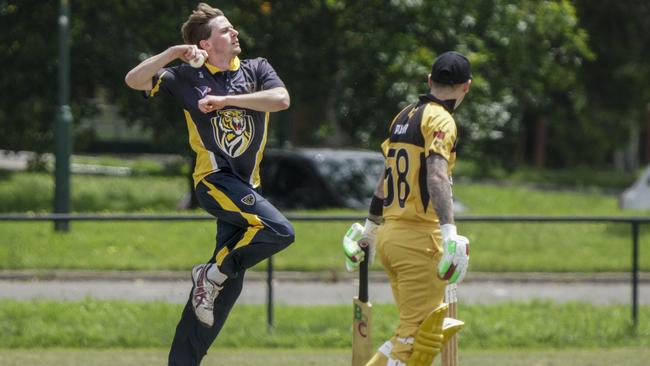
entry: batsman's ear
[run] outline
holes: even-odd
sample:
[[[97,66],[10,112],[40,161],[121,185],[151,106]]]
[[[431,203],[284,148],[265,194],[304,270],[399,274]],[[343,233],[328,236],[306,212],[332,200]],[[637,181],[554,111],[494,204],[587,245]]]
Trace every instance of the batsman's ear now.
[[[472,83],[472,79],[470,79],[466,82],[464,83],[463,88],[463,92],[466,93],[468,92],[470,88]]]
[[[428,84],[429,88],[432,88],[433,84],[431,77],[431,75],[429,72],[428,77]]]

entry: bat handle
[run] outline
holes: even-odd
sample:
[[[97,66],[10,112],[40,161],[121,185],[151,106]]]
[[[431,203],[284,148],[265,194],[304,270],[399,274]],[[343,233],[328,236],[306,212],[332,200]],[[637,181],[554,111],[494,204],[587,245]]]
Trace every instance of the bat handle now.
[[[359,268],[359,300],[363,302],[368,302],[368,267],[369,253],[369,249],[367,246],[362,248],[364,254],[364,258],[361,262]]]

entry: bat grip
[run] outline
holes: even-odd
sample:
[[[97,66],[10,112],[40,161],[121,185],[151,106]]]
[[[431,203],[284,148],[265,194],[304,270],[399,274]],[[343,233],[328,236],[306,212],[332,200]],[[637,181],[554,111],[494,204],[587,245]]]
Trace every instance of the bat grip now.
[[[362,248],[364,255],[364,260],[360,263],[359,270],[359,294],[358,299],[363,302],[368,302],[368,268],[369,254],[369,250],[368,246]]]

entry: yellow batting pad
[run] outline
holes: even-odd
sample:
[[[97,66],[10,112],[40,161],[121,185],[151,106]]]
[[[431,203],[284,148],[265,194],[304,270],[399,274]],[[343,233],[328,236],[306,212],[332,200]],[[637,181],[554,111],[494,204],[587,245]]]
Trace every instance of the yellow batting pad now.
[[[407,362],[406,366],[430,366],[436,355],[440,352],[444,338],[443,335],[443,322],[448,308],[448,304],[442,303],[428,315],[426,319],[422,323],[415,337],[413,348],[413,352]]]
[[[413,349],[423,349],[421,350],[433,349],[442,347],[443,335],[439,333],[420,332],[420,336],[416,343],[413,343]]]
[[[431,312],[420,325],[419,331],[429,332],[433,332],[442,333],[442,328],[443,322],[449,305],[445,303],[441,303],[438,307]],[[417,341],[417,335],[416,338]]]
[[[444,318],[443,323],[442,330],[442,334],[444,338],[444,344],[452,337],[462,329],[465,323],[460,320],[452,318]]]

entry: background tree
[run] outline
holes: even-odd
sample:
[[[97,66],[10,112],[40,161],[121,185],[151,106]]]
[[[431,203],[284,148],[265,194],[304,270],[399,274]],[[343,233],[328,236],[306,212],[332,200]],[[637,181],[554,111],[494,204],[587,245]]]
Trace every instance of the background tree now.
[[[588,106],[583,117],[585,125],[589,126],[587,138],[595,148],[588,149],[585,163],[595,163],[606,160],[618,150],[619,162],[622,168],[632,169],[636,168],[636,158],[639,154],[639,146],[644,149],[643,159],[646,163],[650,161],[650,152],[648,144],[650,140],[650,116],[648,116],[648,103],[650,103],[650,90],[647,81],[650,77],[650,35],[650,3],[642,0],[628,0],[620,2],[608,0],[597,2],[582,0],[575,0],[580,24],[590,33],[590,45],[596,54],[596,58],[585,64],[580,73],[581,81],[585,89]]]
[[[57,43],[56,32],[52,31],[57,28],[58,6],[55,2],[21,1],[19,6],[16,2],[1,1],[0,6],[0,67],[4,72],[0,82],[2,93],[0,100],[0,148],[11,150],[29,150],[43,152],[51,148],[56,107],[57,65],[55,55],[57,55]]]
[[[587,164],[601,167],[610,161],[616,147],[627,141],[635,125],[638,131],[650,88],[645,83],[649,31],[644,32],[648,6],[639,0],[633,0],[635,11],[630,13],[625,5],[601,6],[578,0],[578,13],[570,1],[440,0],[345,1],[341,0],[231,0],[218,3],[239,31],[244,57],[267,57],[281,76],[292,94],[292,106],[289,111],[272,115],[270,143],[288,141],[294,145],[343,145],[377,149],[391,119],[403,106],[427,91],[426,76],[435,55],[452,48],[468,54],[474,66],[474,83],[469,100],[459,111],[463,154],[481,162],[485,170],[496,164],[511,167],[534,163],[560,167]],[[122,80],[127,71],[144,58],[182,41],[179,28],[197,2],[184,0],[130,1],[72,1],[72,76],[71,97],[77,135],[76,151],[80,153],[93,137],[77,128],[98,110],[99,99],[118,106],[124,119],[152,131],[155,151],[188,154],[187,133],[179,107],[171,99],[155,98],[144,103],[139,93],[127,88]],[[7,149],[51,150],[56,94],[56,5],[32,0],[0,0],[0,64],[6,72],[0,82],[4,92],[0,105],[0,147]],[[603,75],[609,75],[607,87],[603,87]],[[613,21],[617,27],[603,27]]]

